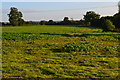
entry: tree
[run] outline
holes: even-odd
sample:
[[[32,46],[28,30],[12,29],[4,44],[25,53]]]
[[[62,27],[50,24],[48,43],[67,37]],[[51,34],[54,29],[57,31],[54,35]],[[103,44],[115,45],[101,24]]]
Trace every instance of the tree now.
[[[68,17],[64,17],[63,21],[60,23],[63,25],[70,25],[71,23],[71,22]]]
[[[110,19],[108,20],[113,21],[113,16],[107,16],[103,17],[100,17],[105,20],[106,19]]]
[[[45,20],[39,22],[41,23],[38,24],[42,25],[46,25],[47,21],[43,21]]]
[[[55,22],[52,20],[50,20],[45,24],[50,25],[55,25]]]
[[[13,7],[10,8],[10,13],[8,14],[9,18],[9,22],[12,24],[10,25],[17,26],[23,25],[24,21],[22,18],[23,16],[21,12],[20,11],[19,12],[17,8]]]
[[[84,20],[90,24],[92,24],[92,22],[96,22],[94,21],[100,19],[100,15],[95,13],[94,11],[90,11],[85,14],[87,15],[84,15]]]
[[[85,26],[89,25],[89,23],[82,19],[79,21],[80,26],[81,25],[87,25]]]
[[[62,21],[69,21],[69,18],[68,17],[64,17],[64,20]]]
[[[104,20],[104,21],[102,25],[104,31],[112,31],[116,28],[115,27],[112,22],[108,19]]]
[[[113,24],[117,27],[115,28],[120,28],[120,13],[118,13],[114,15],[113,18]]]

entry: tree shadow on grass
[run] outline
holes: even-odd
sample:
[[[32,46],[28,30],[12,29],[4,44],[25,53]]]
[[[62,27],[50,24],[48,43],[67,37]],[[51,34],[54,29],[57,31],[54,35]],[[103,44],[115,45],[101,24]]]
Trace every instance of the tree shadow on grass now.
[[[62,52],[61,49],[50,49],[51,51],[55,53],[60,52]]]
[[[83,37],[81,35],[75,34],[73,35],[64,33],[64,34],[51,33],[19,33],[22,34],[31,34],[44,35],[57,35],[67,37]]]
[[[50,33],[38,33],[41,35],[57,35],[69,37],[72,37],[72,35],[68,34],[62,34]]]
[[[112,37],[120,39],[120,34],[102,34],[104,33],[97,34],[93,33],[95,34],[88,34],[90,33],[86,34],[87,33],[83,34],[73,34],[75,35],[67,34],[61,34],[49,33],[40,33],[38,34],[45,35],[58,35],[68,37],[83,37],[96,36],[96,37],[103,36],[112,36]]]
[[[110,36],[115,38],[120,39],[120,34],[82,34],[81,37],[85,37],[94,36],[98,37],[101,36]]]
[[[119,38],[120,34],[116,34],[108,33],[110,34],[105,33],[101,33],[97,34],[98,33],[91,33],[93,34],[89,33],[77,34],[70,34],[64,33],[64,34],[50,33],[5,33],[2,35],[6,34],[10,34],[14,36],[18,34],[24,34],[28,35],[26,34],[31,35],[33,34],[38,35],[57,35],[67,37],[83,37],[96,36],[96,37],[103,36],[114,36],[112,37],[120,39],[120,36]]]
[[[92,29],[101,29],[103,28],[99,26],[95,26],[85,25],[75,25],[71,27],[84,27]]]

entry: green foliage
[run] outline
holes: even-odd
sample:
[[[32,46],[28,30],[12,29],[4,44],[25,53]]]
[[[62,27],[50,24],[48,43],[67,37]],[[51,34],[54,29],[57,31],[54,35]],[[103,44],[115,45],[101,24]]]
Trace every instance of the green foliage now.
[[[34,79],[38,79],[43,78],[47,80],[49,78],[68,78],[68,79],[72,78],[77,79],[86,78],[90,79],[97,78],[112,78],[116,80],[116,79],[119,75],[119,68],[118,64],[119,56],[118,58],[119,50],[119,45],[120,33],[112,32],[102,32],[102,30],[101,29],[97,29],[93,27],[71,26],[46,26],[42,25],[40,26],[28,26],[17,27],[19,26],[13,27],[4,27],[2,28],[3,32],[2,39],[2,73],[3,79],[13,79],[19,78],[24,79],[28,79],[32,80],[34,77]]]
[[[67,44],[62,47],[61,51],[70,52],[74,51],[75,52],[82,52],[80,51],[89,52],[90,50],[94,50],[94,46],[92,46],[92,45],[88,43],[84,43],[78,44],[72,43],[74,44]]]
[[[116,28],[115,27],[111,21],[107,19],[103,22],[102,26],[105,32],[106,31],[112,31]]]
[[[45,36],[43,35],[48,33],[40,33],[42,34],[36,33],[3,33],[3,37],[4,35],[3,40],[9,40],[18,41],[31,40],[35,40],[39,39],[44,40],[54,39],[55,38],[60,36],[54,36],[56,35],[50,36],[49,34]]]
[[[19,12],[17,8],[13,7],[11,7],[10,12],[8,15],[9,16],[9,20],[11,24],[11,25],[16,26],[18,26],[23,25],[24,21],[22,18],[23,16],[21,12],[20,11]]]
[[[118,13],[116,13],[113,17],[113,24],[114,24],[116,28],[120,28],[120,12]]]
[[[40,21],[40,25],[44,25],[48,22],[45,21]]]
[[[62,25],[71,25],[72,23],[69,19],[68,17],[64,17],[63,21],[59,23]]]
[[[69,18],[68,17],[64,17],[64,20],[62,21],[69,21]]]
[[[45,24],[48,25],[54,25],[56,23],[52,20],[50,20]]]
[[[94,21],[100,18],[100,15],[95,13],[94,11],[90,11],[86,12],[86,16],[85,14],[84,17],[85,21],[90,23],[90,24]]]

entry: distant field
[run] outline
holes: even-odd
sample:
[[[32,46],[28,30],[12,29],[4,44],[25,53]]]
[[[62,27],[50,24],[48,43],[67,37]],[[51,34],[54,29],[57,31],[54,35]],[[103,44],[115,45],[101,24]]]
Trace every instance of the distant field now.
[[[117,79],[119,75],[118,71],[120,70],[118,64],[119,59],[118,55],[120,52],[119,45],[120,33],[112,32],[104,32],[100,29],[95,28],[91,27],[73,26],[31,26],[11,27],[7,26],[9,27],[3,27],[2,30],[2,52],[3,50],[2,57],[2,62],[3,74],[2,72],[3,78],[56,78],[90,78],[88,79],[95,78],[115,78]]]

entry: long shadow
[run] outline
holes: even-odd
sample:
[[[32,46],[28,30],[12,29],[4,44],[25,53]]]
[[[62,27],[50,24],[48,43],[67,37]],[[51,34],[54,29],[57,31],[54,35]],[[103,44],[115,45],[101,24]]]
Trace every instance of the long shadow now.
[[[91,26],[87,25],[89,26],[83,25],[75,25],[71,27],[86,27],[92,29],[103,29],[101,27],[95,26]]]
[[[120,34],[88,34],[90,33],[86,34],[80,34],[82,35],[77,34],[73,35],[67,34],[59,34],[47,33],[40,33],[38,34],[47,35],[58,35],[68,37],[85,37],[94,36],[98,37],[101,36],[111,36],[116,37],[114,38],[120,38],[119,35],[120,37]]]
[[[112,36],[116,38],[120,39],[119,35],[120,37],[120,34],[106,34],[100,33],[102,34],[97,34],[93,33],[95,34],[86,33],[79,35],[81,34],[73,34],[75,35],[65,34],[67,33],[63,34],[51,33],[2,33],[5,34],[14,34],[12,35],[17,34],[31,34],[44,35],[56,35],[68,37],[83,37],[96,36],[96,37],[101,36]]]
[[[60,35],[61,36],[72,37],[72,35],[66,34],[62,34],[50,33],[38,33],[41,35]]]
[[[60,52],[62,52],[61,49],[50,49],[51,51],[55,53]]]
[[[112,36],[112,37],[120,39],[120,34],[82,34],[81,36],[85,37],[94,36],[98,36],[96,37],[103,36]]]
[[[17,34],[24,34],[28,35],[26,34],[30,35],[34,34],[39,35],[56,35],[68,37],[77,37],[81,35],[75,35],[65,34],[67,33],[63,34],[51,33],[5,33],[7,32],[3,33],[3,35],[6,34],[16,35]]]

